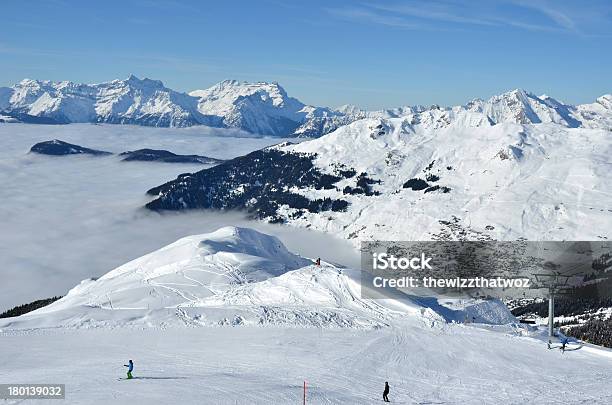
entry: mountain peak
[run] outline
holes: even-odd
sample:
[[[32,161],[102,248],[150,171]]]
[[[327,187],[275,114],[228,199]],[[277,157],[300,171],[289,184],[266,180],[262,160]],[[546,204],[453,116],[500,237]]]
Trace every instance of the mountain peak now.
[[[218,83],[217,86],[236,86],[247,83],[244,81],[241,82],[241,81],[234,79],[227,79]]]
[[[130,85],[143,86],[159,88],[163,88],[165,87],[162,81],[160,80],[155,80],[147,78],[140,79],[136,76],[132,74],[130,74],[128,78],[124,81]]]
[[[258,81],[254,82],[242,81],[234,79],[226,79],[216,84],[212,88],[218,87],[219,88],[237,87],[250,88],[278,88],[284,92],[283,88],[278,82],[274,81],[270,82],[264,81]]]
[[[528,97],[533,96],[533,94],[521,88],[517,88],[503,93],[497,96],[493,96],[493,98],[506,99],[511,98],[515,98],[523,100],[527,99]]]
[[[17,85],[17,86],[22,87],[38,87],[42,84],[46,82],[45,81],[37,80],[36,79],[24,78],[24,79],[20,81]]]
[[[224,80],[206,89],[192,91],[187,94],[165,87],[163,82],[130,74],[126,79],[96,84],[83,84],[67,81],[59,82],[25,79],[10,88],[0,88],[0,110],[19,121],[29,120],[31,116],[49,119],[56,123],[85,122],[127,123],[150,126],[181,126],[204,125],[213,127],[236,128],[262,135],[318,137],[350,123],[368,117],[396,118],[407,117],[411,124],[434,129],[452,125],[473,127],[493,125],[504,122],[524,124],[555,123],[568,127],[611,128],[612,97],[608,94],[598,98],[596,102],[579,106],[572,106],[545,95],[539,97],[524,89],[518,88],[493,96],[487,100],[475,99],[461,106],[445,107],[434,105],[430,107],[412,106],[368,112],[350,104],[333,109],[308,105],[288,95],[285,89],[276,81],[245,82],[234,79]]]
[[[596,99],[597,103],[601,104],[601,105],[607,109],[612,109],[612,94],[606,94],[601,96]]]
[[[362,112],[362,110],[357,106],[353,104],[345,104],[335,108],[334,111],[336,111],[345,114],[358,114]]]

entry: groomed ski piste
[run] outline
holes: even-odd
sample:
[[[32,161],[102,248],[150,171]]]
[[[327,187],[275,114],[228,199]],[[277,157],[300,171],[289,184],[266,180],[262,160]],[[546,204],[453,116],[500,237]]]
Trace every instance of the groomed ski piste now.
[[[500,301],[446,300],[430,297],[413,297],[391,290],[392,300],[369,300],[360,298],[360,272],[324,262],[316,267],[314,260],[291,253],[278,238],[248,228],[224,227],[212,233],[187,237],[119,267],[96,280],[85,280],[57,302],[25,315],[0,320],[0,381],[14,383],[45,383],[66,384],[66,404],[102,404],[124,402],[151,404],[294,404],[303,402],[303,385],[306,380],[306,404],[368,404],[381,402],[385,380],[391,385],[390,402],[406,404],[612,404],[612,351],[586,345],[577,351],[548,350],[545,330],[520,325]],[[127,359],[135,360],[134,380],[124,380]],[[475,321],[469,324],[459,323],[466,317]]]

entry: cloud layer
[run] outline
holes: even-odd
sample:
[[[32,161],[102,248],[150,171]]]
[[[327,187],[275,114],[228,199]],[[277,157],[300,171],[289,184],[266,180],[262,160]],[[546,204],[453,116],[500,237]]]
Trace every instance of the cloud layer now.
[[[100,276],[115,267],[174,241],[186,235],[205,233],[226,225],[250,226],[281,237],[288,247],[307,256],[325,256],[334,252],[334,258],[353,265],[359,264],[349,244],[319,233],[251,222],[238,213],[219,214],[199,212],[160,215],[141,208],[147,200],[144,192],[149,188],[174,178],[181,173],[198,170],[204,166],[194,165],[133,162],[121,162],[118,157],[86,157],[82,156],[52,157],[26,153],[34,143],[55,138],[93,148],[118,152],[146,147],[167,149],[175,153],[198,154],[221,158],[230,158],[281,141],[277,138],[265,139],[221,137],[229,131],[204,128],[160,129],[125,126],[75,124],[63,126],[0,124],[0,138],[3,146],[0,152],[0,223],[0,312],[13,306],[34,300],[64,293],[83,279]]]

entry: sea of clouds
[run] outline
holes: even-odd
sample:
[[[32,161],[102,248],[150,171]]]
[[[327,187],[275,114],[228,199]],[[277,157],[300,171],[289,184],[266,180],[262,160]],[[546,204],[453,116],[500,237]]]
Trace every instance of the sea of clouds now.
[[[117,153],[142,148],[166,149],[179,154],[196,154],[225,159],[235,157],[266,146],[280,142],[285,139],[255,137],[240,131],[197,127],[181,129],[110,125],[76,124],[54,126],[15,124],[0,124],[0,311],[38,299],[62,294],[85,278],[97,277],[130,260],[157,249],[184,236],[209,232],[227,225],[248,226],[279,237],[289,249],[308,257],[321,257],[327,260],[353,267],[360,265],[357,253],[349,243],[322,233],[247,220],[242,213],[195,212],[159,214],[142,208],[150,198],[144,193],[150,188],[175,178],[179,174],[203,169],[202,165],[147,162],[121,162],[119,157],[63,156],[46,156],[28,153],[31,146],[45,140],[58,139],[83,146]]]

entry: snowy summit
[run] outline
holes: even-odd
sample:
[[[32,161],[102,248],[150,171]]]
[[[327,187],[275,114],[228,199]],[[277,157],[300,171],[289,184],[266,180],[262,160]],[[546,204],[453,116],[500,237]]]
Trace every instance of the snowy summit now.
[[[440,314],[427,309],[400,292],[396,292],[397,299],[376,301],[360,298],[360,271],[340,268],[329,264],[315,265],[313,260],[303,258],[288,251],[279,239],[248,228],[224,227],[212,233],[187,237],[117,268],[97,279],[84,280],[61,299],[45,307],[17,318],[0,321],[0,328],[25,329],[56,327],[87,328],[97,327],[186,325],[190,326],[249,325],[269,325],[368,328],[388,326],[392,320],[402,316],[427,314],[427,319],[440,321],[465,319],[465,312],[446,309]],[[475,302],[469,308],[470,316],[477,316],[479,321],[495,324],[513,322],[514,318],[500,302]]]
[[[194,90],[187,94],[165,87],[160,80],[140,79],[132,75],[128,79],[96,84],[79,84],[67,81],[55,82],[26,79],[11,87],[0,88],[0,122],[64,123],[89,122],[142,125],[160,127],[182,127],[198,125],[235,128],[260,135],[317,137],[333,131],[339,127],[364,118],[408,118],[411,123],[425,125],[431,128],[443,128],[453,124],[468,127],[488,126],[510,122],[523,124],[556,123],[568,127],[612,129],[611,95],[607,94],[597,99],[594,103],[575,106],[565,104],[548,96],[538,96],[519,89],[492,97],[488,100],[474,100],[462,106],[449,107],[431,106],[412,106],[376,111],[366,111],[350,105],[336,109],[307,105],[292,97],[277,83],[258,82],[252,83],[226,80],[204,90]]]

